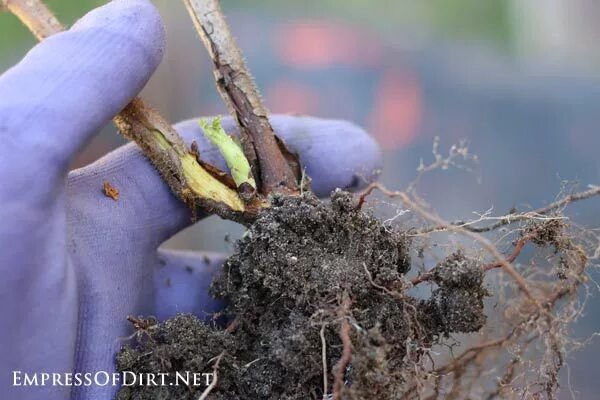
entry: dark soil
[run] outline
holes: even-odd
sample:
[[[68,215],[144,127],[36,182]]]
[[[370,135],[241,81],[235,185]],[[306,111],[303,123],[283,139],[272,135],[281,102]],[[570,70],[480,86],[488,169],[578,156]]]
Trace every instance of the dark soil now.
[[[407,294],[408,285],[404,276],[410,269],[411,241],[406,233],[386,227],[369,213],[357,209],[357,203],[351,194],[338,191],[333,194],[330,203],[324,203],[310,195],[299,198],[276,197],[237,245],[235,253],[227,260],[222,274],[213,284],[213,295],[229,300],[228,314],[236,317],[235,330],[231,333],[204,324],[191,315],[181,315],[139,333],[136,345],[124,347],[118,356],[118,369],[137,372],[167,372],[173,374],[177,371],[212,372],[216,357],[222,354],[218,367],[218,386],[210,393],[209,399],[275,400],[324,399],[322,334],[325,340],[327,381],[327,394],[334,391],[336,371],[342,399],[397,399],[405,383],[404,367],[422,356],[422,351],[453,332],[475,332],[484,324],[483,299],[487,293],[483,286],[483,273],[478,263],[459,252],[450,256],[437,267],[434,279],[436,286],[429,299],[416,299]],[[197,399],[205,387],[167,386],[160,387],[123,387],[118,399]],[[351,358],[349,363],[339,363],[343,350],[341,333],[344,323],[349,330]]]

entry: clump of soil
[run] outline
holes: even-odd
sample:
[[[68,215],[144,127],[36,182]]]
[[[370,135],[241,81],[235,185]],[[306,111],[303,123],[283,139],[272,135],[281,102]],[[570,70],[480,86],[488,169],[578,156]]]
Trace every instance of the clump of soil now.
[[[557,253],[568,246],[569,239],[565,236],[566,224],[563,219],[548,219],[550,220],[539,222],[536,221],[531,223],[524,229],[523,236],[530,235],[532,236],[532,242],[536,244],[539,247],[543,247],[554,246],[554,252]]]
[[[575,250],[575,257],[578,258],[576,248],[571,238],[567,233],[567,225],[564,219],[556,218],[538,222],[539,221],[530,222],[523,231],[521,237],[531,236],[531,241],[537,246],[541,248],[551,248],[553,254],[558,257],[558,262],[554,263],[556,272],[559,279],[566,279],[568,274],[569,266],[573,264],[573,260],[569,258],[574,256],[573,250]]]
[[[486,317],[483,313],[483,298],[488,295],[487,289],[483,288],[484,272],[479,263],[472,259],[466,258],[461,251],[457,251],[435,267],[433,281],[439,286],[433,292],[429,300],[423,303],[425,312],[421,319],[425,320],[429,331],[447,334],[459,332],[465,333],[477,331],[486,323]]]
[[[266,209],[237,244],[235,253],[228,259],[220,276],[213,284],[213,294],[230,302],[226,313],[236,318],[233,332],[206,326],[191,315],[180,315],[140,334],[137,346],[124,348],[118,356],[118,369],[139,372],[167,372],[173,374],[177,371],[213,372],[215,357],[219,356],[218,383],[209,396],[213,399],[323,399],[333,392],[342,399],[393,399],[405,383],[403,367],[422,356],[422,351],[450,333],[477,331],[484,323],[483,298],[487,293],[483,286],[483,273],[478,263],[457,252],[436,266],[434,282],[438,285],[428,300],[413,298],[406,293],[409,286],[404,276],[410,269],[411,241],[406,233],[386,227],[372,215],[359,209],[352,194],[338,191],[332,195],[330,203],[323,203],[310,194],[302,197],[274,197],[270,208]],[[126,387],[119,392],[119,399],[196,399],[205,387]]]

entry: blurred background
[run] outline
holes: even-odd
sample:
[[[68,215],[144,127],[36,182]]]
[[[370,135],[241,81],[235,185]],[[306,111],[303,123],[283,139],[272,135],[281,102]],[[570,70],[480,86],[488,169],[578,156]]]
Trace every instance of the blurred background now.
[[[593,0],[438,0],[423,2],[403,0],[299,0],[286,2],[275,0],[222,0],[223,7],[269,109],[274,113],[296,113],[351,120],[367,129],[377,138],[385,153],[384,183],[390,188],[403,188],[414,179],[419,160],[430,161],[433,138],[439,135],[441,153],[462,139],[466,139],[471,152],[478,155],[479,165],[471,172],[456,170],[434,172],[423,180],[419,189],[424,198],[447,219],[468,218],[491,207],[499,215],[513,208],[539,207],[555,199],[565,181],[579,182],[581,189],[600,182],[600,53],[596,44],[600,39],[600,2]],[[162,64],[141,95],[172,121],[227,112],[214,88],[210,63],[181,2],[166,0],[155,0],[166,26],[168,45]],[[241,230],[233,224],[209,217],[166,243],[174,248],[215,250],[228,252]],[[595,399],[600,388],[600,371],[594,363],[600,356],[600,340],[570,357],[570,383],[581,399]],[[35,42],[27,30],[12,15],[0,14],[0,72],[17,62]],[[124,142],[109,125],[80,156],[73,167],[86,165]],[[104,1],[88,0],[47,0],[62,22],[69,23]],[[600,227],[600,201],[596,199],[570,207],[569,216],[588,227]],[[600,329],[600,296],[589,304],[586,317],[576,326],[575,335],[585,337]]]

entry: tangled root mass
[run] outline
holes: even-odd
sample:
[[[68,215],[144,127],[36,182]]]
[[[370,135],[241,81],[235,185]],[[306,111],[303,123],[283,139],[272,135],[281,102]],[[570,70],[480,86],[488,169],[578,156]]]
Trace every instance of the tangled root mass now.
[[[482,299],[488,294],[483,287],[483,272],[479,264],[457,252],[437,265],[434,280],[436,286],[428,300],[408,296],[405,275],[410,269],[411,241],[406,233],[386,227],[374,217],[358,208],[353,195],[338,191],[333,194],[330,203],[324,203],[310,195],[299,197],[276,197],[236,246],[236,251],[226,262],[222,273],[213,283],[213,294],[230,302],[226,313],[237,319],[233,333],[207,326],[191,315],[181,315],[155,326],[133,346],[125,346],[118,356],[118,369],[136,372],[213,372],[215,357],[223,353],[218,366],[218,383],[209,396],[213,399],[323,399],[331,394],[336,383],[336,371],[341,370],[342,384],[336,395],[344,399],[396,399],[406,382],[403,368],[423,355],[423,351],[453,332],[477,332],[485,322]],[[167,386],[158,387],[138,386],[121,388],[118,399],[196,399],[206,387]],[[340,330],[343,320],[350,325],[351,359],[346,365],[339,365],[344,349]]]

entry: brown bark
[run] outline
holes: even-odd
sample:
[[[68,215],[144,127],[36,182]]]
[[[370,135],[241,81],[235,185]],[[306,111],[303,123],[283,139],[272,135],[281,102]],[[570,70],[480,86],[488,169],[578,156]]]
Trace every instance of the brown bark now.
[[[135,98],[125,109],[114,118],[114,122],[122,135],[136,142],[158,171],[174,193],[193,210],[199,209],[205,213],[216,214],[224,218],[240,222],[253,219],[256,211],[250,212],[251,208],[240,210],[227,201],[225,195],[233,197],[235,190],[222,183],[221,179],[215,178],[226,190],[221,198],[223,201],[199,195],[202,188],[195,188],[182,162],[186,159],[190,162],[199,162],[196,160],[197,154],[189,152],[186,145],[172,126],[154,110],[147,105],[139,98]],[[214,177],[211,173],[223,173],[213,166],[206,173]],[[198,170],[202,169],[198,165]],[[208,181],[205,186],[209,186]],[[251,214],[246,215],[246,211]]]
[[[252,222],[262,204],[259,198],[245,206],[234,190],[223,183],[222,172],[212,166],[206,170],[196,159],[173,127],[156,111],[144,103],[141,98],[136,97],[114,119],[115,125],[124,136],[136,142],[159,172],[174,194],[191,207],[195,214],[199,210],[208,213],[214,213],[224,218],[244,223]],[[65,29],[41,0],[0,0],[0,10],[8,10],[17,16],[32,32],[38,40],[42,40]],[[209,193],[213,198],[205,196]],[[182,161],[187,164],[182,167]]]
[[[260,193],[266,195],[273,192],[294,193],[298,192],[299,166],[297,157],[288,151],[283,142],[276,137],[268,118],[267,110],[263,105],[251,75],[246,66],[240,51],[231,33],[220,8],[218,0],[184,0],[196,28],[214,63],[214,72],[217,89],[239,125],[243,150],[250,163]]]

